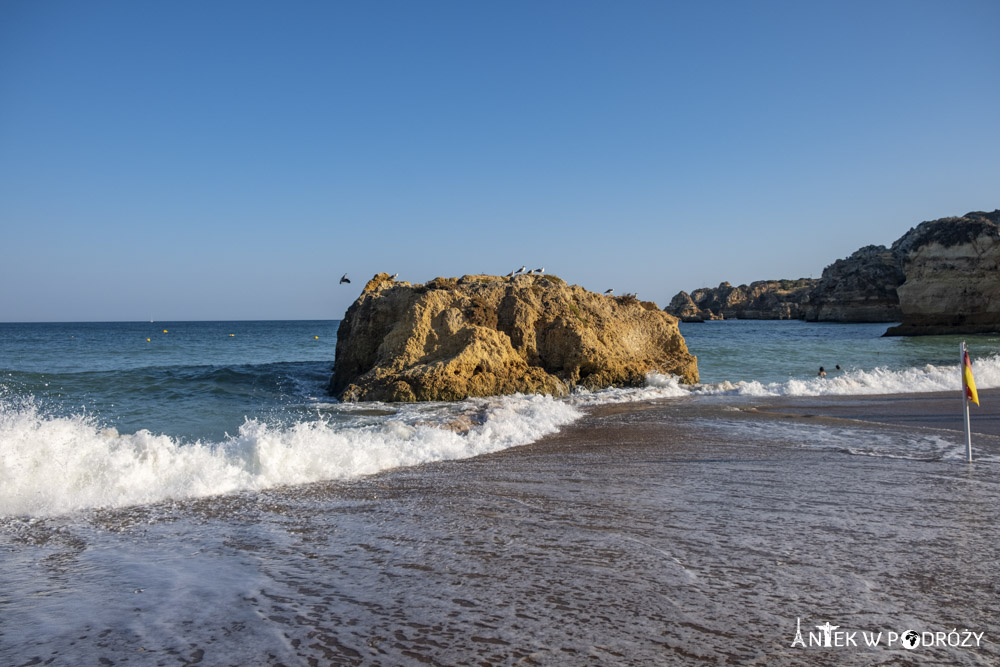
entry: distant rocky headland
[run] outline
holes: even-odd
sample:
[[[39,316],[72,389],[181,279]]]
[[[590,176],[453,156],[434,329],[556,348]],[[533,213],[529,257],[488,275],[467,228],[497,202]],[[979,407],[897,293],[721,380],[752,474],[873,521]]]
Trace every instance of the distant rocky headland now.
[[[990,213],[973,211],[963,216],[924,222],[911,229],[891,246],[867,246],[825,268],[820,279],[768,280],[735,287],[726,281],[717,287],[677,293],[665,310],[686,322],[719,319],[796,319],[832,322],[901,322],[887,331],[887,335],[915,335],[1000,332],[1000,209]]]
[[[566,394],[574,387],[596,389],[612,386],[642,386],[651,371],[674,375],[689,383],[698,382],[697,359],[689,353],[675,318],[651,302],[644,302],[630,295],[615,297],[591,292],[551,275],[525,274],[512,276],[468,275],[457,278],[437,278],[423,285],[397,281],[382,272],[369,281],[340,324],[330,390],[339,400],[428,401],[518,393]]]

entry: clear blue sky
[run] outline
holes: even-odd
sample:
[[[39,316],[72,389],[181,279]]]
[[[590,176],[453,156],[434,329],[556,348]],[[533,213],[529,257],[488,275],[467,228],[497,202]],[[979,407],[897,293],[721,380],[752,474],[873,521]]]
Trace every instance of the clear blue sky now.
[[[592,290],[632,291],[663,306],[680,289],[768,278],[818,277],[825,266],[867,244],[889,244],[920,221],[1000,206],[1000,2],[987,1],[744,2],[544,1],[198,2],[3,0],[0,17],[0,321],[340,318],[373,273],[388,270],[410,280],[538,266]],[[337,285],[345,270],[355,282]]]

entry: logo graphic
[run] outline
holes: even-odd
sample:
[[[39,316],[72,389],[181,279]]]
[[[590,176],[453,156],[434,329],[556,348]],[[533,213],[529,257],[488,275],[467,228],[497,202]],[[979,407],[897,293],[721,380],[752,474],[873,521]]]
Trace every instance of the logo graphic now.
[[[821,625],[812,626],[819,632],[808,632],[804,636],[801,625],[801,618],[797,618],[795,635],[790,647],[813,648],[849,648],[864,647],[873,648],[884,646],[890,650],[897,645],[909,650],[926,647],[979,648],[985,633],[955,628],[949,632],[941,631],[930,631],[920,632],[910,629],[901,632],[874,630],[840,630],[841,626],[832,624],[828,620]]]
[[[823,647],[832,647],[832,632],[840,627],[832,625],[828,622],[823,625],[814,626],[823,633]]]

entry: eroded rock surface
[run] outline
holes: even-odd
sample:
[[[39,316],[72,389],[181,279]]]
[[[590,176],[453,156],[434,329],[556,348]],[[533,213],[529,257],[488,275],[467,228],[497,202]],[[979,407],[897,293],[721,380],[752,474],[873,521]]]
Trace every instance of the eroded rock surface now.
[[[860,249],[847,258],[838,260],[824,269],[822,277],[809,296],[809,305],[804,314],[804,319],[811,321],[844,322],[899,322],[902,315],[896,288],[905,281],[901,264],[893,251],[883,246],[872,245]]]
[[[422,285],[395,281],[382,272],[369,281],[340,324],[331,392],[341,400],[424,401],[519,393],[565,394],[575,387],[642,386],[649,371],[680,376],[684,382],[698,382],[696,358],[689,353],[674,318],[653,304],[630,296],[614,297],[596,294],[552,276],[522,275],[511,278],[473,274],[458,278],[438,278]]]
[[[972,212],[960,217],[923,222],[894,243],[892,249],[900,259],[906,280],[897,290],[903,317],[900,325],[889,329],[886,335],[923,335],[1000,332],[1000,209],[991,213]]]
[[[802,319],[809,304],[809,298],[818,281],[810,279],[792,280],[767,280],[754,282],[749,285],[734,286],[728,282],[721,283],[718,287],[697,289],[689,295],[685,291],[677,294],[665,310],[671,314],[685,321],[699,321],[721,319]]]

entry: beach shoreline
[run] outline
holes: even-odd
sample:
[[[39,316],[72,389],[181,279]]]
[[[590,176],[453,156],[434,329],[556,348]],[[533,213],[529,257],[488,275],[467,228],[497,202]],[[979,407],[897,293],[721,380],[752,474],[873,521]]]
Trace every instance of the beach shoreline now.
[[[918,429],[931,429],[964,433],[963,403],[961,392],[947,392],[809,397],[787,397],[759,400],[754,408],[761,413],[808,418],[820,417],[899,426]],[[991,439],[1000,438],[1000,389],[984,389],[979,391],[980,405],[970,404],[970,426],[973,436],[987,436]]]
[[[712,396],[656,399],[590,406],[581,420],[564,426],[557,432],[525,445],[487,455],[501,457],[529,452],[550,452],[594,448],[599,441],[621,443],[622,424],[614,417],[659,412],[666,418],[690,419],[694,414],[703,419],[732,419],[738,417],[766,420],[792,420],[807,424],[841,425],[848,423],[878,427],[895,427],[916,431],[941,431],[964,442],[964,424],[961,395],[957,392],[926,392],[903,394],[804,396]],[[979,389],[980,405],[970,404],[970,423],[974,442],[986,442],[993,451],[1000,451],[1000,389]],[[674,437],[665,431],[658,434],[633,432],[630,437],[642,442],[670,440]]]
[[[957,432],[948,431],[943,456],[907,455],[905,445],[939,441],[920,418],[930,400],[944,409],[955,397],[913,395],[892,397],[663,399],[590,407],[582,418],[533,443],[469,459],[398,468],[353,481],[319,483],[1,525],[0,541],[9,564],[0,575],[0,656],[12,664],[53,659],[55,664],[102,660],[196,658],[208,664],[403,664],[417,661],[444,664],[676,664],[688,662],[795,665],[857,665],[922,660],[977,666],[1000,661],[1000,605],[995,594],[995,508],[1000,497],[1000,465],[968,465],[953,454],[961,449]],[[826,623],[854,633],[950,632],[954,628],[985,634],[975,647],[925,646],[911,651],[885,637],[877,646],[799,646],[796,637]],[[851,446],[869,440],[876,444],[858,456]],[[996,391],[982,392],[984,405],[992,404]],[[874,418],[910,420],[906,423],[873,423]]]

